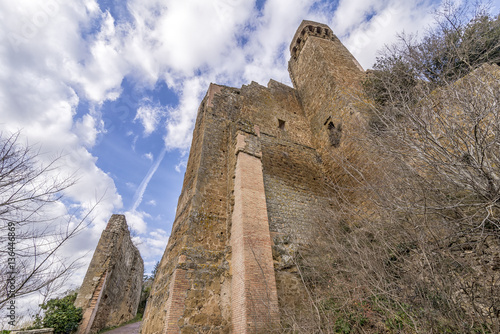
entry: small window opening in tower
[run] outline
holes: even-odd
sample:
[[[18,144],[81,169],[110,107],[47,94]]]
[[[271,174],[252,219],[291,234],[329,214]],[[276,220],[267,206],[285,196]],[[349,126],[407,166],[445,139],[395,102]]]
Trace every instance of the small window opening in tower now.
[[[285,128],[285,121],[280,119],[278,119],[278,127],[280,130],[284,130]]]
[[[321,27],[317,27],[316,30],[317,33],[320,34],[322,33],[322,31]]]
[[[328,133],[330,144],[334,147],[338,147],[340,144],[342,133],[342,125],[340,122],[336,127],[333,122],[329,122],[327,127],[328,129]]]

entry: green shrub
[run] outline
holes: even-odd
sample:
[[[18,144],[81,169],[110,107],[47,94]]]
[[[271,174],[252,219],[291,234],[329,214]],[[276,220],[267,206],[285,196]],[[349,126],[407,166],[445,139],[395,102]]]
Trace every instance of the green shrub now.
[[[76,331],[82,318],[82,309],[74,307],[74,302],[76,298],[77,294],[75,293],[59,299],[52,299],[41,305],[40,306],[45,312],[43,319],[37,315],[34,324],[31,328],[39,328],[43,327],[48,328],[54,328],[54,334],[68,334]]]

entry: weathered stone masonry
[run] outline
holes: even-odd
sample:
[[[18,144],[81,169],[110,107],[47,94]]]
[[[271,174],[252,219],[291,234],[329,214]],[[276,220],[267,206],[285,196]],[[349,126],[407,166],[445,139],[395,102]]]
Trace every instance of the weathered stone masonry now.
[[[79,334],[95,333],[104,328],[119,325],[135,317],[141,294],[143,273],[143,261],[138,250],[132,242],[124,215],[112,215],[100,239],[75,302],[75,306],[83,308],[83,318],[78,330]]]
[[[293,257],[313,236],[311,226],[331,218],[332,192],[328,184],[338,181],[333,156],[348,154],[359,119],[357,115],[354,95],[364,73],[355,59],[326,25],[303,20],[292,42],[289,69],[295,89],[271,80],[266,87],[253,82],[239,89],[211,84],[199,108],[190,154],[172,233],[160,264],[148,303],[141,333],[243,333],[266,332],[278,325],[280,311],[286,305],[300,304],[303,292]]]

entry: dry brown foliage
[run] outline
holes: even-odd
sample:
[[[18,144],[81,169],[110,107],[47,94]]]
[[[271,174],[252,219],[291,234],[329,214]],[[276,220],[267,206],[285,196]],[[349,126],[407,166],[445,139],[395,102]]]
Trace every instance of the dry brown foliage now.
[[[379,60],[380,68],[368,77],[365,97],[360,100],[368,111],[366,134],[357,142],[363,159],[348,159],[341,150],[333,151],[332,157],[351,181],[326,185],[334,194],[335,205],[330,223],[316,225],[318,238],[296,256],[296,264],[309,297],[303,309],[283,309],[283,332],[298,333],[500,333],[500,70],[493,55],[500,54],[498,39],[485,51],[477,52],[477,45],[485,45],[487,41],[472,43],[464,37],[464,47],[448,48],[448,57],[462,60],[455,76],[447,63],[439,73],[435,63],[417,59],[422,53],[468,31],[485,27],[470,27],[475,21],[500,35],[499,19],[484,19],[485,14],[475,7],[475,17],[466,25],[459,25],[457,10],[443,13],[444,23],[421,42],[417,43],[403,36],[399,46],[391,49]],[[437,60],[443,50],[433,50]],[[485,61],[471,62],[472,58]]]

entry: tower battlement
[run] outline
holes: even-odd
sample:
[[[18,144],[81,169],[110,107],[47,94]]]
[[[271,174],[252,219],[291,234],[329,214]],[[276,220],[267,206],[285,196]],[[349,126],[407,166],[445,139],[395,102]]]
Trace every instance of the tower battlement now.
[[[319,23],[313,21],[303,20],[296,32],[294,36],[290,45],[290,52],[292,59],[297,59],[298,56],[308,37],[312,36],[329,40],[335,40],[337,37],[333,33],[331,29],[325,24]]]

